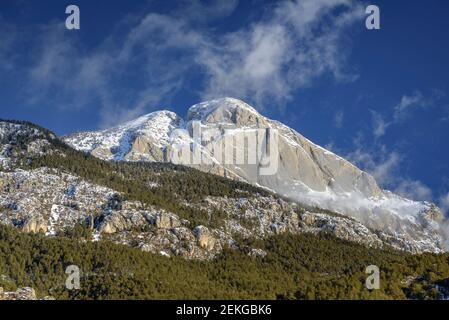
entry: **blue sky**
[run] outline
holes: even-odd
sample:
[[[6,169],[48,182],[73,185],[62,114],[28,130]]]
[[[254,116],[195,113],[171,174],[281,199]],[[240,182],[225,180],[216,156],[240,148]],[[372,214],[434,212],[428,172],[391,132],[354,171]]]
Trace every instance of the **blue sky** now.
[[[210,98],[230,96],[244,100],[266,115],[289,125],[313,141],[347,158],[373,174],[382,186],[416,199],[435,201],[444,209],[449,209],[449,16],[449,2],[445,0],[387,1],[317,0],[279,1],[247,0],[180,1],[70,0],[0,0],[0,118],[30,120],[61,134],[104,128],[155,110],[169,109],[183,116],[190,105]],[[379,5],[381,12],[381,30],[366,30],[364,9],[369,4]],[[81,12],[81,30],[65,30],[65,8],[70,4],[79,5]]]

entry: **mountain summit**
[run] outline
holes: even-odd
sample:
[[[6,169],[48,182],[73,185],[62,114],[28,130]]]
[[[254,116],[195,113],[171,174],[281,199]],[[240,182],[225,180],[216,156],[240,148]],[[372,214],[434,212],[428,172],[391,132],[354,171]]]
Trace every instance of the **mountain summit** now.
[[[200,170],[261,186],[281,195],[300,202],[311,207],[318,207],[330,210],[355,218],[373,230],[379,230],[394,237],[411,251],[438,251],[442,249],[444,241],[441,228],[442,214],[434,205],[426,202],[411,201],[380,188],[373,177],[339,156],[313,143],[294,130],[279,122],[266,118],[245,102],[231,98],[224,98],[200,103],[190,107],[185,118],[181,118],[174,113],[167,111],[154,112],[113,128],[101,131],[77,133],[63,138],[66,143],[76,149],[84,151],[104,160],[127,161],[171,162],[175,153],[182,147],[193,152],[196,146],[205,161],[187,164]],[[244,149],[244,159],[249,159],[251,141],[248,137],[257,130],[267,130],[269,135],[276,131],[276,142],[267,142],[265,146],[276,150],[276,170],[271,174],[260,175],[263,160],[252,163],[236,161],[238,148]],[[232,161],[225,161],[211,150],[222,150],[224,142],[229,141],[241,141],[240,145],[232,145],[231,152]],[[209,137],[198,142],[194,137],[195,128],[200,128],[202,133]]]

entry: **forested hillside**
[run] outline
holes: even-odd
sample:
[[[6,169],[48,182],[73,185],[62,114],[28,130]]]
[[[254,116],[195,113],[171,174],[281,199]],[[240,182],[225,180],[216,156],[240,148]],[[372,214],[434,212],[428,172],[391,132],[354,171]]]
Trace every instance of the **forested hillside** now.
[[[438,292],[434,285],[445,286],[449,277],[449,255],[411,255],[392,251],[370,250],[362,246],[327,236],[302,235],[298,236],[285,235],[272,237],[257,244],[267,251],[267,256],[254,258],[235,250],[224,250],[220,256],[211,261],[190,261],[180,258],[168,258],[109,242],[85,243],[76,238],[47,238],[42,235],[27,235],[8,227],[0,226],[0,286],[11,290],[18,286],[30,286],[36,289],[40,297],[50,295],[59,299],[407,299],[441,298],[442,287]],[[81,289],[72,291],[65,288],[65,268],[70,265],[78,265],[82,273]],[[381,273],[380,290],[371,291],[365,288],[365,267],[374,264],[380,267]]]

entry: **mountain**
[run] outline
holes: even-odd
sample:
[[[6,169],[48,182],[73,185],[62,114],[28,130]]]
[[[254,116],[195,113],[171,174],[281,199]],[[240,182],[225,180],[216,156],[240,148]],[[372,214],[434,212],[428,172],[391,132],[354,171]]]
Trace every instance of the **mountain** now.
[[[366,226],[352,219],[316,209],[308,210],[296,202],[283,199],[268,191],[245,183],[231,180],[184,167],[168,164],[124,162],[107,162],[75,150],[61,142],[54,134],[28,123],[0,121],[0,224],[18,228],[27,233],[42,233],[50,237],[71,235],[77,232],[95,241],[107,240],[167,256],[181,256],[188,259],[208,259],[217,255],[227,246],[236,247],[238,238],[250,238],[259,239],[277,234],[324,233],[372,247],[394,247],[407,250],[408,242],[369,230]],[[145,120],[164,119],[172,114],[166,113],[146,117],[121,127],[120,135],[130,137],[130,128],[140,132],[153,125]],[[247,248],[255,254],[264,254],[256,248]]]
[[[0,299],[296,299],[447,299],[449,273],[448,254],[411,254],[416,252],[441,250],[436,243],[429,248],[422,244],[433,241],[429,237],[424,242],[369,228],[355,219],[331,211],[308,206],[263,188],[234,179],[229,179],[184,166],[150,161],[107,161],[71,148],[50,131],[28,122],[0,120]],[[115,130],[107,131],[108,135],[119,141],[123,136],[133,143],[138,134],[153,134],[154,122],[166,128],[182,126],[182,121],[172,113],[163,112],[147,116],[121,127],[122,131],[114,137]],[[365,287],[366,269],[368,265],[377,265],[382,271],[382,284],[380,290],[369,290]],[[82,290],[69,290],[63,285],[67,280],[67,266],[79,266]],[[176,144],[171,143],[163,150],[162,154],[176,150]],[[162,130],[157,141],[162,145],[166,136]],[[178,145],[190,137],[178,134]],[[125,157],[130,153],[121,149]]]
[[[245,102],[231,98],[224,98],[205,102],[192,106],[184,119],[169,111],[160,111],[152,113],[110,129],[101,131],[77,133],[63,138],[65,142],[74,148],[91,154],[103,160],[124,161],[174,162],[187,165],[209,173],[251,183],[308,206],[330,210],[356,219],[371,229],[380,231],[406,244],[407,250],[418,252],[425,251],[437,252],[444,249],[444,219],[438,208],[431,203],[412,201],[380,188],[373,177],[339,156],[313,143],[294,130],[279,122],[266,118]],[[255,153],[255,161],[249,161],[250,155]],[[227,151],[225,145],[231,141],[231,148]],[[274,164],[276,169],[271,172],[269,167]],[[268,172],[266,162],[267,158],[272,161],[268,165]],[[249,145],[254,145],[253,151]],[[238,156],[239,150],[243,156]],[[269,173],[261,174],[264,170]]]

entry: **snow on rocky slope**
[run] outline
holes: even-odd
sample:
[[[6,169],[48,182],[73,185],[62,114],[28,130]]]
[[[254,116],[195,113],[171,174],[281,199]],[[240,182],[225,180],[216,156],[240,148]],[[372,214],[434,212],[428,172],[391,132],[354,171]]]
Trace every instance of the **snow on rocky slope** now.
[[[332,210],[355,218],[370,228],[385,232],[393,237],[401,238],[413,242],[424,250],[437,251],[443,247],[444,240],[442,234],[441,225],[443,218],[439,209],[430,203],[413,201],[406,199],[380,188],[373,177],[339,156],[313,143],[294,130],[277,121],[271,120],[261,115],[252,107],[242,101],[231,98],[225,98],[205,102],[192,106],[184,119],[169,111],[155,112],[114,128],[102,131],[78,133],[65,137],[64,141],[73,147],[103,159],[109,160],[173,162],[180,150],[190,152],[188,159],[194,159],[196,147],[202,157],[200,162],[190,161],[183,163],[204,171],[235,179],[246,181],[272,190],[277,193],[311,206]],[[234,144],[231,153],[232,161],[226,161],[226,152],[223,146],[226,141],[246,141],[251,132],[265,130],[268,135],[276,135],[276,141],[265,137],[263,148],[276,150],[276,158],[270,160],[276,164],[275,172],[268,174],[260,174],[266,164],[261,156],[253,163],[249,161],[239,162],[237,158],[237,149],[245,149],[244,159],[249,160],[248,147],[252,140],[242,144]],[[201,130],[201,141],[195,140],[195,131]]]
[[[170,133],[175,129],[183,126],[185,122],[174,113],[167,111],[158,111],[141,117],[114,128],[96,132],[79,133],[72,135],[66,140],[73,148],[83,151],[92,153],[93,155],[106,160],[122,160],[139,161],[143,160],[152,161],[162,161],[163,154],[161,150],[169,144],[170,137]]]

